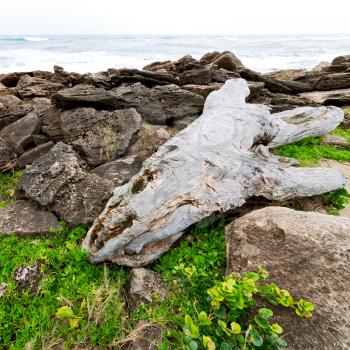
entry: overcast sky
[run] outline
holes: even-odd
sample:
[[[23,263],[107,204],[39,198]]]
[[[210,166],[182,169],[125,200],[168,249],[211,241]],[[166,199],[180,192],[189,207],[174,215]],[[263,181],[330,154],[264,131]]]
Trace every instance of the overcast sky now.
[[[12,34],[16,35],[23,34],[39,35],[44,34],[196,34],[299,34],[350,33],[350,0],[332,0],[331,2],[323,0],[179,0],[172,1],[162,0],[22,0],[0,0],[0,35]]]

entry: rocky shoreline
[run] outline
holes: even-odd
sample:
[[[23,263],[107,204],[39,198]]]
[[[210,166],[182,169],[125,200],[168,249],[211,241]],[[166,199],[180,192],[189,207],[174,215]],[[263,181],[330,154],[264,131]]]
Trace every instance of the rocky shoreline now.
[[[140,170],[142,162],[147,158],[163,143],[180,130],[186,127],[201,114],[205,99],[209,93],[220,88],[226,80],[240,77],[247,80],[250,92],[247,102],[267,105],[273,113],[294,108],[298,106],[343,105],[350,104],[350,56],[338,56],[330,64],[322,63],[310,71],[302,70],[289,70],[260,74],[249,69],[231,52],[212,52],[197,60],[188,55],[174,62],[157,62],[147,66],[141,71],[133,69],[110,69],[103,72],[82,74],[65,72],[62,67],[54,66],[54,73],[42,71],[0,74],[0,172],[17,168],[25,169],[15,195],[21,202],[8,207],[0,226],[0,230],[8,234],[14,230],[21,234],[36,234],[46,232],[42,227],[33,228],[33,214],[13,223],[12,216],[18,204],[23,211],[36,213],[37,208],[48,210],[47,218],[52,224],[52,214],[72,225],[83,223],[91,223],[103,208],[114,187],[122,185]]]
[[[66,72],[62,67],[54,66],[54,72],[41,71],[0,74],[0,172],[7,173],[20,169],[21,176],[15,190],[14,201],[0,208],[0,232],[5,235],[33,236],[49,234],[63,221],[71,227],[92,224],[99,230],[102,226],[101,222],[115,229],[120,216],[113,214],[114,206],[123,195],[119,189],[143,169],[142,178],[149,182],[153,181],[152,172],[144,171],[143,162],[150,157],[166,142],[201,116],[206,99],[211,92],[221,89],[226,81],[243,77],[242,88],[251,90],[246,102],[255,106],[239,102],[239,110],[244,117],[263,114],[265,123],[262,137],[257,131],[255,135],[244,123],[242,129],[236,127],[238,148],[253,161],[247,166],[258,173],[244,182],[246,189],[256,186],[256,192],[247,196],[274,198],[267,184],[264,192],[257,187],[257,181],[272,182],[276,198],[282,198],[283,186],[273,176],[279,170],[286,174],[291,167],[298,179],[294,160],[270,157],[264,146],[285,144],[268,138],[274,114],[288,120],[298,134],[300,124],[302,133],[295,140],[305,137],[304,127],[317,135],[338,125],[343,113],[336,108],[322,107],[332,105],[343,107],[350,105],[350,55],[337,57],[330,63],[321,63],[312,70],[294,69],[261,74],[250,70],[231,52],[211,52],[197,60],[188,55],[176,61],[156,62],[147,66],[143,70],[127,69],[109,69],[103,72],[82,74]],[[271,200],[268,207],[241,216],[226,227],[227,261],[227,274],[258,269],[260,264],[268,268],[275,280],[299,297],[310,298],[316,305],[316,312],[310,323],[308,319],[297,320],[292,312],[284,312],[278,322],[289,331],[285,337],[294,349],[334,349],[334,343],[342,350],[349,347],[349,304],[348,262],[350,219],[271,206],[277,204]],[[132,270],[128,296],[131,307],[151,302],[153,293],[159,293],[161,301],[167,298],[166,287],[157,274],[148,270],[137,268]],[[36,294],[42,276],[39,265],[22,267],[15,272],[15,281],[22,285],[34,279],[26,289],[35,289]],[[322,142],[342,148],[349,148],[349,141],[329,134]],[[302,187],[305,182],[312,183],[316,178],[303,179],[298,182],[288,181],[287,187],[294,193],[306,193]],[[307,113],[275,114],[305,106],[320,107],[311,116]],[[156,349],[153,339],[137,342],[127,349]],[[133,181],[130,192],[137,194],[146,187],[145,182]],[[109,202],[112,214],[110,218],[103,214],[100,222],[96,219]],[[95,249],[99,249],[98,243],[111,238],[105,231],[100,230]],[[166,248],[154,246],[164,251],[181,236],[174,235]],[[129,216],[121,229],[128,228],[135,217]],[[5,283],[0,283],[0,298],[7,293]],[[350,119],[348,114],[341,124],[350,130]],[[162,330],[156,325],[156,335],[151,337],[161,339]],[[224,174],[214,172],[212,177],[214,186],[216,177],[224,178]],[[275,123],[275,137],[284,125]],[[322,183],[316,193],[327,192]],[[184,132],[177,136],[177,141],[186,143],[186,138],[180,139]],[[252,145],[245,141],[251,131]],[[339,175],[334,183],[344,183]],[[267,177],[261,174],[267,165]],[[169,184],[177,183],[168,177]],[[271,164],[278,164],[279,168],[272,168]],[[256,153],[256,158],[249,153]]]

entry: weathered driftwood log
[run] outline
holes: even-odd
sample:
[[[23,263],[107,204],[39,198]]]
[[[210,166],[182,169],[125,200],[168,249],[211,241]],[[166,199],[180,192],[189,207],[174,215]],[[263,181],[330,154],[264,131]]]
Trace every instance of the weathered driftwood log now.
[[[250,94],[246,81],[242,79],[228,80],[221,89],[210,94],[206,101],[203,114],[189,126],[167,142],[145,162],[140,172],[128,183],[116,189],[106,208],[96,221],[88,233],[83,245],[90,253],[91,262],[111,261],[121,265],[140,266],[150,263],[170,248],[175,241],[180,238],[188,227],[214,213],[221,213],[242,205],[252,196],[263,196],[269,199],[280,200],[319,194],[344,187],[344,180],[341,174],[334,169],[292,167],[293,161],[271,156],[267,148],[294,142],[310,135],[317,136],[335,128],[343,120],[343,112],[335,107],[303,107],[293,110],[271,115],[267,107],[262,105],[246,104],[244,99]]]

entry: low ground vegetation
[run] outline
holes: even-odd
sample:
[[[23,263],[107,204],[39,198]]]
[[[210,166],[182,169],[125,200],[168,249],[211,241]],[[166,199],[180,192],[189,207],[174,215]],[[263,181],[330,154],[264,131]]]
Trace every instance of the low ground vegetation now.
[[[86,347],[121,348],[121,341],[142,321],[154,322],[164,330],[163,341],[159,346],[160,350],[173,349],[195,350],[200,349],[279,349],[285,347],[282,328],[273,322],[273,315],[270,309],[261,307],[252,313],[256,297],[263,297],[271,303],[294,308],[297,316],[311,316],[313,305],[305,300],[296,301],[283,287],[267,283],[268,273],[262,269],[243,276],[235,275],[224,278],[226,255],[224,221],[213,224],[209,222],[201,223],[177,245],[150,267],[161,275],[169,287],[170,297],[162,303],[155,294],[153,304],[143,305],[132,311],[128,308],[125,293],[129,279],[128,269],[112,265],[91,265],[87,260],[86,253],[79,247],[88,227],[82,226],[71,229],[62,224],[62,228],[45,237],[23,238],[16,236],[0,236],[0,283],[6,283],[6,291],[0,300],[0,344],[5,349],[82,349]],[[277,151],[279,155],[298,159],[302,165],[316,165],[322,157],[343,162],[350,161],[350,150],[321,145],[322,138],[308,138],[295,144],[281,147]],[[33,265],[38,263],[43,274],[39,290],[35,292],[19,290],[13,279],[13,272],[19,265]],[[15,172],[0,175],[0,206],[6,206],[13,198],[15,185],[21,173]],[[336,210],[347,204],[348,193],[341,191],[326,195]],[[334,134],[350,140],[350,132],[338,127]]]

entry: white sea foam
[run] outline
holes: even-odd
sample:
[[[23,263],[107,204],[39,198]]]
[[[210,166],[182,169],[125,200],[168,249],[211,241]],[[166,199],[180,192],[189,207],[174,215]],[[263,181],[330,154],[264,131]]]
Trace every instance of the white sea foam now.
[[[34,42],[39,42],[46,41],[50,40],[50,38],[42,37],[24,37],[25,41]]]
[[[144,35],[136,36],[111,36],[0,36],[0,72],[43,70],[52,70],[53,65],[59,64],[69,71],[75,71],[80,73],[106,70],[113,67],[118,68],[127,67],[140,69],[150,62],[166,60],[175,60],[189,54],[198,59],[207,52],[228,50],[234,52],[247,67],[262,72],[280,69],[295,68],[311,68],[321,61],[329,61],[338,55],[350,54],[350,35],[294,36],[231,36],[227,35],[207,36],[150,36]]]

